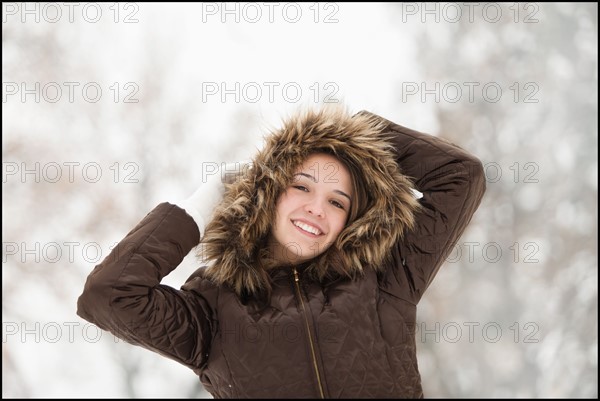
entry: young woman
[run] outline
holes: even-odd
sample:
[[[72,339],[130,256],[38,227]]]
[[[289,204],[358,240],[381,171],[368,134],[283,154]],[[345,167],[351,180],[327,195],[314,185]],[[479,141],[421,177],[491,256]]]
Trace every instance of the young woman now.
[[[479,205],[485,190],[483,167],[477,158],[449,142],[401,126],[367,111],[352,116],[339,108],[301,112],[286,121],[281,129],[271,134],[250,165],[224,186],[223,198],[203,197],[201,191],[181,205],[162,203],[149,213],[90,274],[78,303],[78,315],[127,341],[169,357],[191,368],[214,398],[333,398],[424,397],[416,357],[415,325],[417,304]],[[195,246],[208,265],[198,269],[179,290],[160,284],[162,278],[172,271]]]

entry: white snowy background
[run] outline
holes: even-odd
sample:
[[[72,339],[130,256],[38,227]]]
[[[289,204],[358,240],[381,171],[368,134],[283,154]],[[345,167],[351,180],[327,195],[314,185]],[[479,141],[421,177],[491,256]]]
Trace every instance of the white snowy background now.
[[[148,351],[127,344],[77,317],[76,302],[89,272],[143,216],[161,201],[185,198],[201,184],[208,165],[251,158],[268,132],[297,108],[342,101],[350,111],[369,110],[408,127],[449,139],[482,158],[489,190],[470,225],[419,306],[418,353],[426,397],[597,397],[598,295],[597,287],[598,5],[592,3],[198,3],[2,3],[2,397],[210,397],[191,370]],[[178,288],[197,265],[190,256],[164,282]]]

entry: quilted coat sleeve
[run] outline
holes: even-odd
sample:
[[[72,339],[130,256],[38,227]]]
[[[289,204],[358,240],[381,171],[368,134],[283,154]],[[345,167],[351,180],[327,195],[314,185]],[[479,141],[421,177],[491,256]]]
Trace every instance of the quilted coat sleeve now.
[[[393,285],[399,287],[392,291],[416,305],[432,281],[457,241],[463,233],[481,202],[486,189],[485,176],[482,163],[478,158],[459,147],[443,139],[412,130],[395,123],[385,120],[392,135],[396,156],[401,172],[411,178],[417,190],[423,194],[420,200],[421,210],[416,213],[416,227],[411,231],[407,232],[403,241],[397,244],[393,257],[397,268],[392,269],[394,276]]]
[[[208,301],[197,292],[182,291],[160,284],[161,280],[181,263],[183,259],[199,241],[199,231],[194,221],[183,209],[168,203],[162,203],[149,213],[142,220],[89,275],[77,304],[77,314],[84,319],[130,343],[141,346],[177,361],[193,369],[200,367],[204,362],[211,338],[212,312]]]

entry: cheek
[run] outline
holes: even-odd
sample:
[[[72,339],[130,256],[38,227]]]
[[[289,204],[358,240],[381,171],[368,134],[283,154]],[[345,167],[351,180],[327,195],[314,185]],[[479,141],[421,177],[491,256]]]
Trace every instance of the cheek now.
[[[335,238],[342,232],[345,226],[346,220],[347,220],[346,215],[340,215],[338,218],[338,216],[330,223],[331,231]]]
[[[292,211],[298,207],[298,198],[291,193],[287,192],[280,197],[278,202],[276,205],[276,213],[284,216]]]
[[[293,199],[285,193],[281,195],[281,196],[277,202],[275,208],[274,222],[274,226],[280,226],[289,215],[293,205]]]

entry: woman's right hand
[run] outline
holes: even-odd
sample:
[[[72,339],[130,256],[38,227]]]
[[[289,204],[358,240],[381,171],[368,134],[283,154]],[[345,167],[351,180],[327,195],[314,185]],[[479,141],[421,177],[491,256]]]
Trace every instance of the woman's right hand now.
[[[249,166],[249,163],[237,162],[232,163],[222,163],[215,168],[210,174],[208,172],[203,178],[203,182],[195,192],[190,196],[182,201],[176,203],[181,207],[195,220],[200,232],[200,238],[202,238],[204,233],[205,228],[211,219],[214,211],[223,198],[226,183],[231,183],[239,173]]]

